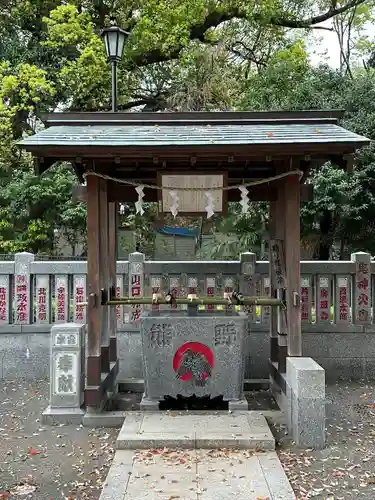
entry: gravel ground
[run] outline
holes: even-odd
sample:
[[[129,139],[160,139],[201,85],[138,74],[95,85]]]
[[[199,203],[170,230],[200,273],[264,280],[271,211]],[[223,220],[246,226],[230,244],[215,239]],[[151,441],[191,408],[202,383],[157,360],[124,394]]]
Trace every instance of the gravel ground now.
[[[278,454],[291,483],[299,500],[304,500],[312,498],[319,500],[375,499],[375,409],[373,409],[374,387],[366,383],[341,382],[336,385],[327,387],[327,420],[326,424],[327,432],[327,448],[321,451],[303,450],[296,448],[285,433],[285,426],[281,424],[272,426],[275,435],[279,442]]]
[[[49,386],[47,380],[32,383],[19,381],[0,381],[0,499],[15,500],[21,499],[34,500],[98,500],[102,485],[112,460],[118,429],[92,429],[70,426],[43,427],[40,422],[41,412],[47,407]],[[315,499],[324,500],[375,499],[375,428],[374,387],[365,383],[343,382],[327,388],[327,448],[321,451],[299,450],[290,440],[282,421],[274,420],[271,426],[278,441],[278,453],[299,500]],[[252,409],[262,409],[271,403],[268,393],[264,392],[253,398]]]
[[[78,500],[85,499],[96,500],[100,497],[101,488],[113,458],[115,441],[118,433],[118,429],[98,429],[92,430],[82,427],[66,426],[43,427],[40,421],[42,411],[47,407],[49,386],[47,380],[34,383],[19,381],[0,381],[0,499],[14,500],[18,499],[49,500]]]

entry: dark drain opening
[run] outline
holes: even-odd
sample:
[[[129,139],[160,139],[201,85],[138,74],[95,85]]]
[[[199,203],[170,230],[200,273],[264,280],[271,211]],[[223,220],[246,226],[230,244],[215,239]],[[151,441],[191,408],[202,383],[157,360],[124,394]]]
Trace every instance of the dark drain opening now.
[[[163,400],[159,401],[159,409],[164,411],[169,410],[228,410],[228,402],[223,400],[223,396],[219,396],[212,398],[208,396],[199,397],[194,394],[194,395],[187,397],[178,394],[176,398],[166,395]]]

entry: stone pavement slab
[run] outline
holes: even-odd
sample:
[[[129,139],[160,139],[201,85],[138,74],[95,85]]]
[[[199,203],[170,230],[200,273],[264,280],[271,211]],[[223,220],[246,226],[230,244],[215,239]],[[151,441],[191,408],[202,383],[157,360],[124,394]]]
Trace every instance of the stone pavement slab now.
[[[275,452],[271,451],[263,453],[246,450],[224,450],[168,449],[159,450],[117,450],[113,464],[109,472],[100,500],[230,500],[234,498],[238,500],[297,500]]]
[[[269,450],[275,450],[275,441],[264,416],[258,412],[239,412],[224,412],[127,412],[123,425],[118,437],[117,444],[117,449],[138,449],[161,448],[202,448],[206,449],[217,448],[231,448]]]

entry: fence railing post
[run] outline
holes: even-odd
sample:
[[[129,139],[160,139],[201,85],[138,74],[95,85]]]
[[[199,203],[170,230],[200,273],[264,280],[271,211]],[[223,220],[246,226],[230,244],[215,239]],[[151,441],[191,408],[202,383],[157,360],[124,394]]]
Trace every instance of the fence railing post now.
[[[255,295],[255,287],[254,280],[256,261],[256,257],[255,253],[249,252],[245,252],[240,254],[240,283],[239,285],[241,293],[245,295]],[[249,322],[255,321],[256,317],[256,308],[252,306],[247,306],[245,309],[248,314]]]
[[[14,323],[20,325],[26,325],[31,323],[33,319],[33,307],[32,292],[31,275],[30,271],[31,265],[34,261],[34,254],[25,252],[15,254],[15,292],[14,290],[15,300]]]
[[[144,270],[145,256],[143,253],[136,252],[129,254],[129,297],[142,297],[144,294]],[[129,306],[129,322],[134,324],[139,322],[143,308],[139,304],[135,305]]]
[[[371,255],[363,252],[357,252],[351,255],[351,259],[355,264],[355,272],[353,288],[353,323],[361,325],[366,325],[371,324]]]

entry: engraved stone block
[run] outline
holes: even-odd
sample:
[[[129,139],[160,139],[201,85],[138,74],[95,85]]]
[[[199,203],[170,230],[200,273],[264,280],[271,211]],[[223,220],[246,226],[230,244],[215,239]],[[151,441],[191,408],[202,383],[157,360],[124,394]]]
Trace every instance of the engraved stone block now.
[[[141,321],[141,329],[145,384],[145,398],[156,401],[161,400],[167,395],[175,397],[179,394],[189,396],[195,394],[199,397],[206,395],[213,397],[223,395],[225,400],[237,400],[243,398],[244,364],[243,356],[247,317],[242,312],[222,313],[214,316],[205,312],[198,312],[197,316],[189,317],[185,311],[177,311],[172,314],[166,310],[158,313],[148,312],[143,314]]]
[[[84,378],[84,341],[86,326],[81,324],[72,323],[54,325],[51,330],[51,363],[50,408],[80,408],[83,402]]]

